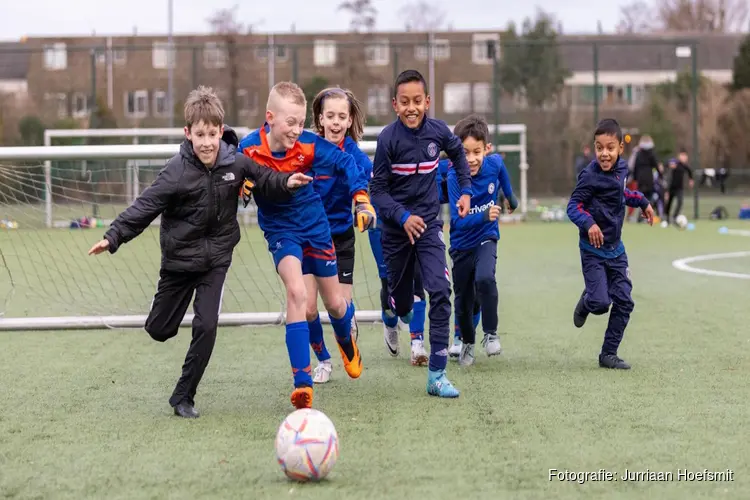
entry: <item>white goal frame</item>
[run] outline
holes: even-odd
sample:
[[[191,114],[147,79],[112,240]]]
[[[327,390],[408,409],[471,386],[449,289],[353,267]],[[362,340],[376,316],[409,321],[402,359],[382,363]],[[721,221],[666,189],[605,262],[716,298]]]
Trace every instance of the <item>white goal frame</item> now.
[[[139,160],[166,160],[179,152],[180,144],[147,144],[61,146],[52,146],[51,142],[53,137],[120,137],[129,136],[134,138],[147,136],[178,137],[183,134],[182,129],[72,129],[68,130],[48,130],[45,134],[45,146],[17,147],[0,147],[0,162],[19,161],[44,161],[46,222],[48,228],[52,228],[52,196],[51,161],[56,160],[95,160],[116,159]],[[148,315],[112,315],[103,316],[20,317],[16,318],[0,317],[0,331],[69,330],[121,328],[142,328]],[[520,151],[520,194],[521,211],[524,216],[527,208],[527,193],[526,172],[528,168],[526,149],[526,125],[500,125],[500,133],[517,133],[520,138],[518,145],[503,145],[497,149],[501,151]],[[285,321],[285,312],[220,313],[219,326],[270,325],[282,325]],[[364,323],[374,323],[381,320],[381,310],[358,310],[355,315],[358,321]],[[360,146],[365,153],[374,154],[377,141],[361,141]],[[194,315],[188,312],[183,319],[181,326],[190,326]],[[366,134],[375,135],[381,131],[383,127],[367,127]],[[320,319],[325,323],[330,322],[327,314],[321,314]],[[236,129],[240,134],[244,129]],[[495,126],[490,126],[492,132]]]

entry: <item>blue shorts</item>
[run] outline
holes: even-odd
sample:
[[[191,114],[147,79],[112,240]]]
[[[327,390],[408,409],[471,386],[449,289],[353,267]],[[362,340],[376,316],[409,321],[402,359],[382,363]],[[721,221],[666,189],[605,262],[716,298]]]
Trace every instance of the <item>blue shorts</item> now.
[[[294,239],[280,238],[269,248],[273,256],[274,264],[278,271],[278,266],[282,259],[290,255],[296,257],[302,264],[302,275],[311,274],[317,277],[327,277],[338,276],[336,253],[330,236],[327,244],[316,244],[310,241],[298,241]]]

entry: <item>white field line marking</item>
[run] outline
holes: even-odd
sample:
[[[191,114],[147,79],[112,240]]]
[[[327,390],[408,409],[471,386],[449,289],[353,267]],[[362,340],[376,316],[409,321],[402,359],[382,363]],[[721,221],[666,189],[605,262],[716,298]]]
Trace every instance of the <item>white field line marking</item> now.
[[[750,256],[750,251],[745,251],[741,252],[726,253],[702,255],[673,260],[672,264],[676,269],[687,272],[712,276],[740,279],[750,279],[750,274],[729,272],[699,268],[689,265],[694,262],[698,262],[716,260],[747,257]]]
[[[728,229],[725,234],[729,234],[741,236],[745,236],[750,237],[750,230],[736,229]]]

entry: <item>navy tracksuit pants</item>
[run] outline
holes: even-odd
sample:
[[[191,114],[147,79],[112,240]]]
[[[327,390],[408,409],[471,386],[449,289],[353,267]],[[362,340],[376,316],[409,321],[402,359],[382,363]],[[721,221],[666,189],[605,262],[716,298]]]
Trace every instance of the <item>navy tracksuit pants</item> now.
[[[424,233],[412,246],[405,231],[400,228],[384,228],[382,236],[383,255],[386,263],[391,306],[397,316],[401,317],[406,315],[412,310],[415,292],[415,278],[418,272],[421,277],[423,286],[429,297],[429,339],[432,351],[436,352],[435,347],[447,348],[449,341],[449,326],[451,311],[450,295],[451,287],[446,265],[445,246],[442,235],[442,220],[437,219],[428,222]]]
[[[461,333],[462,342],[474,345],[476,336],[473,320],[476,310],[477,298],[481,307],[483,331],[487,334],[496,334],[498,323],[498,294],[496,278],[497,241],[492,239],[483,241],[477,248],[469,250],[451,250],[453,285],[455,297],[454,301],[456,321]]]
[[[606,258],[585,250],[581,250],[581,256],[582,270],[585,284],[584,307],[590,314],[599,315],[606,314],[612,305],[601,353],[602,355],[617,354],[618,348],[621,342],[631,314],[634,308],[634,303],[632,299],[632,285],[626,252],[614,258]]]

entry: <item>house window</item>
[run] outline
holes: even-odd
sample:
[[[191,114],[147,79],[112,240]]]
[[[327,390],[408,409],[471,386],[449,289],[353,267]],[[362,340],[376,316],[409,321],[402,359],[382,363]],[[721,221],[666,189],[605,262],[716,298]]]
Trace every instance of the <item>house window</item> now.
[[[66,44],[60,42],[44,46],[43,53],[44,60],[43,63],[46,70],[62,70],[67,68],[67,53]]]
[[[52,110],[58,118],[63,118],[67,117],[68,113],[67,97],[65,93],[46,93],[44,97],[46,103],[48,108]]]
[[[286,61],[288,58],[288,53],[286,45],[274,45],[275,61],[282,62]],[[264,61],[264,62],[268,60],[269,46],[263,46],[256,49],[256,59],[259,61]]]
[[[226,45],[224,43],[211,41],[204,44],[203,53],[203,59],[204,67],[211,69],[222,68],[226,67],[227,57]]]
[[[107,60],[107,54],[109,53],[112,60],[112,64],[120,66],[125,65],[127,61],[127,50],[123,48],[111,48],[113,49],[98,50],[96,54],[96,62],[101,65],[106,64]]]
[[[473,90],[473,112],[478,113],[490,113],[492,110],[492,87],[490,83],[482,82],[478,82],[473,84],[472,92]]]
[[[314,62],[315,66],[333,66],[336,62],[337,51],[336,42],[331,40],[315,40],[314,45]]]
[[[161,90],[157,90],[153,92],[153,111],[155,116],[163,117],[168,115],[168,99],[167,92]]]
[[[79,92],[72,95],[72,115],[77,118],[84,117],[88,115],[88,95]]]
[[[450,41],[446,39],[435,39],[433,42],[433,54],[434,60],[445,60],[450,59]],[[424,61],[428,59],[428,43],[423,45],[417,45],[415,48],[415,60]]]
[[[444,86],[444,93],[443,97],[444,113],[449,114],[457,114],[469,112],[471,108],[471,83],[446,83]]]
[[[176,57],[174,46],[170,47],[169,42],[155,41],[152,46],[152,65],[154,69],[165,69],[171,66],[173,68],[175,67]]]
[[[381,66],[388,65],[390,52],[389,44],[388,40],[381,40],[369,44],[365,46],[365,58],[366,64],[373,66]]]
[[[237,89],[237,107],[240,115],[245,116],[255,116],[258,112],[258,103],[259,99],[257,91],[249,91],[246,89]]]
[[[391,104],[390,89],[388,85],[376,85],[368,88],[367,101],[367,114],[374,116],[384,116],[389,114],[391,109]]]
[[[600,85],[598,90],[599,98],[599,103],[605,106],[619,107],[628,107],[633,106],[637,107],[642,106],[645,99],[645,90],[643,85],[633,84],[624,84],[622,85]],[[594,86],[590,85],[583,85],[578,88],[578,104],[586,106],[593,106],[595,102]]]
[[[136,91],[125,92],[125,114],[132,118],[142,118],[147,116],[148,112],[148,90],[136,90]]]
[[[483,33],[481,34],[474,34],[472,37],[472,61],[476,64],[491,64],[496,56],[500,58],[499,49],[499,35],[496,33]]]

